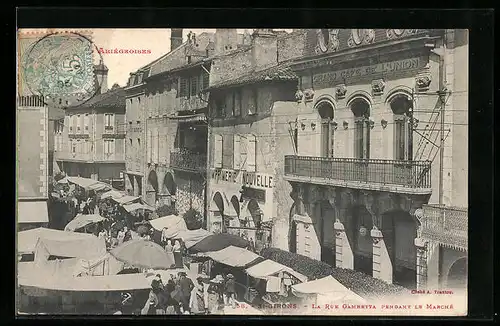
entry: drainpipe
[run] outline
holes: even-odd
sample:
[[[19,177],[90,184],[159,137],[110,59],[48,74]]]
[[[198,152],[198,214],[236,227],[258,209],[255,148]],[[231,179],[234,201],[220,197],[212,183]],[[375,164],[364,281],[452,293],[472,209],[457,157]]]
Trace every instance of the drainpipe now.
[[[444,128],[445,120],[444,113],[445,115],[446,91],[447,93],[446,86],[447,82],[446,79],[446,70],[447,48],[447,34],[446,29],[443,40],[443,47],[444,49],[443,54],[440,59],[440,70],[441,74],[439,80],[439,90],[440,112],[440,145],[439,154],[440,158],[439,169],[439,205],[443,205],[444,189]]]

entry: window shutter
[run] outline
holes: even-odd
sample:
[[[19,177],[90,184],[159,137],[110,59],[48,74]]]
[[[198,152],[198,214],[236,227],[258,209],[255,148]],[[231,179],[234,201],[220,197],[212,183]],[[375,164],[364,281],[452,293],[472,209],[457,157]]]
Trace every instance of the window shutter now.
[[[222,168],[222,144],[223,140],[221,135],[215,135],[215,152],[214,167],[217,168]]]
[[[148,135],[146,140],[147,146],[147,162],[150,163],[151,163],[151,155],[152,147],[151,149],[152,141],[152,131],[150,130],[148,130]]]
[[[188,86],[187,79],[182,77],[180,79],[180,86],[179,93],[179,97],[183,97],[187,96],[187,88]]]
[[[85,133],[88,133],[89,131],[89,115],[87,114],[85,114],[84,119],[84,129]]]
[[[64,125],[67,129],[68,127],[69,133],[71,133],[72,129],[70,123],[71,123],[70,118],[69,116],[65,116],[64,121]]]
[[[203,76],[202,79],[203,89],[205,89],[209,87],[209,74],[205,72],[203,72],[202,75]]]
[[[110,153],[113,154],[115,153],[115,141],[114,139],[110,141],[110,148],[111,146],[110,150]]]
[[[156,147],[155,154],[156,154],[155,159],[155,163],[159,163],[159,148],[160,140],[159,133],[159,129],[156,129],[156,136],[155,143]]]
[[[247,137],[244,137],[240,136],[240,161],[241,161],[240,165],[241,165],[240,169],[242,170],[246,170],[247,166],[247,145],[248,140]]]
[[[199,89],[198,76],[193,76],[191,79],[190,87],[191,87],[190,95],[192,96],[196,96],[198,93]]]
[[[247,171],[251,172],[255,172],[256,170],[256,137],[253,135],[248,135],[247,157]]]
[[[233,158],[234,156],[233,167],[235,169],[240,169],[241,165],[241,161],[240,144],[240,135],[234,135]]]
[[[110,124],[112,127],[114,131],[115,128],[115,116],[116,115],[112,114],[110,116]]]

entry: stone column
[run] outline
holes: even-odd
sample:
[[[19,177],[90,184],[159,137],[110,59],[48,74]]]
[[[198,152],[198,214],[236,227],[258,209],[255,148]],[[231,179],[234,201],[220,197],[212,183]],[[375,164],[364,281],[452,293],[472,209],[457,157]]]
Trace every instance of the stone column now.
[[[371,236],[373,240],[373,277],[380,279],[387,282],[387,283],[392,284],[392,280],[393,272],[392,263],[389,255],[384,241],[382,233],[375,225],[371,231]]]
[[[414,242],[417,250],[417,260],[416,264],[417,268],[417,289],[427,289],[427,243],[424,239],[420,238],[415,238]]]
[[[348,239],[343,223],[342,224],[338,218],[334,224],[334,228],[336,240],[335,242],[336,258],[336,267],[339,268],[350,269],[354,269],[354,259],[353,252]]]

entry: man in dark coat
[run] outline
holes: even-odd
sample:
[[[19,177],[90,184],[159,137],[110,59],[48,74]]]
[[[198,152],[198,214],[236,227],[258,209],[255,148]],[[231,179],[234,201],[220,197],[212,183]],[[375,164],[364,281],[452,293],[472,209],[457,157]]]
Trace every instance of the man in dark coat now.
[[[181,300],[182,306],[184,311],[186,311],[190,312],[190,307],[189,302],[190,304],[191,293],[195,286],[193,282],[190,278],[188,278],[185,272],[181,272],[180,274],[179,287],[180,285]]]

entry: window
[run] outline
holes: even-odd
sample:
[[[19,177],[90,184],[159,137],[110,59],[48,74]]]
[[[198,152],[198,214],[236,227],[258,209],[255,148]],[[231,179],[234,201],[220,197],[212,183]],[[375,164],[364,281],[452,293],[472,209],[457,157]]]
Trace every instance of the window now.
[[[152,143],[152,130],[149,129],[148,132],[146,144],[147,144],[147,162],[149,163],[151,162],[152,154],[152,147],[151,149]]]
[[[359,98],[352,101],[350,105],[352,111],[355,117],[354,144],[354,154],[355,158],[368,159],[370,156],[369,149],[370,151],[370,127],[369,118],[370,112],[369,103],[365,99]]]
[[[139,148],[141,145],[141,141],[139,137],[137,140],[137,141]]]
[[[114,114],[106,114],[104,115],[105,121],[104,119],[105,125],[105,131],[113,131],[114,127]]]
[[[198,76],[193,76],[192,78],[191,76],[190,87],[190,96],[196,96],[199,92],[199,87]]]
[[[85,133],[88,133],[89,131],[89,114],[85,114],[84,119],[84,129]]]
[[[225,96],[225,107],[230,113],[231,111],[231,116],[234,116],[234,98],[232,93],[227,93]]]
[[[133,141],[131,137],[129,140],[130,147],[131,146],[133,146]]]
[[[89,142],[89,141],[90,140],[86,139],[84,145],[84,152],[85,154],[89,154],[90,153]]]
[[[391,100],[390,105],[394,115],[394,156],[396,160],[413,160],[413,141],[412,102],[406,95],[398,95]]]
[[[223,137],[220,135],[214,135],[214,167],[217,168],[222,168],[223,146],[222,148],[223,142]]]
[[[77,115],[77,128],[76,126],[77,133],[80,133],[81,131],[81,117],[82,119],[81,115]]]
[[[245,169],[249,172],[256,172],[256,139],[255,135],[247,135],[247,169]]]
[[[305,75],[300,78],[300,87],[302,90],[311,89],[313,86],[313,82],[312,84],[313,77],[310,75]]]
[[[252,99],[250,104],[248,107],[249,111],[248,112],[249,115],[253,115],[257,113],[258,111],[258,92],[257,88],[254,88],[252,91]]]
[[[202,85],[201,89],[203,90],[209,87],[209,74],[204,71],[202,73],[202,81],[201,85]]]
[[[233,105],[233,115],[236,116],[241,116],[241,107],[242,101],[241,90],[239,89],[235,91],[233,95],[234,96]]]
[[[225,115],[225,107],[226,103],[223,97],[217,97],[215,101],[216,111],[216,117],[224,117]]]
[[[240,135],[234,135],[233,143],[234,141],[233,150],[233,168],[236,169],[240,169],[241,167],[241,159],[240,140]]]
[[[76,152],[76,142],[72,140],[70,140],[70,144],[72,153],[75,154]]]
[[[79,138],[76,142],[76,153],[81,154],[83,152],[82,149],[82,144],[80,139]]]
[[[189,95],[189,86],[188,79],[183,77],[180,77],[179,90],[179,97],[185,97]]]
[[[334,149],[334,132],[335,128],[332,122],[333,122],[334,112],[333,105],[328,102],[321,102],[317,107],[318,112],[321,119],[321,136],[322,138],[321,145],[322,157],[333,157]]]
[[[110,156],[110,155],[114,154],[115,148],[114,148],[115,146],[114,139],[107,139],[105,140],[104,141],[104,153],[106,156]]]

